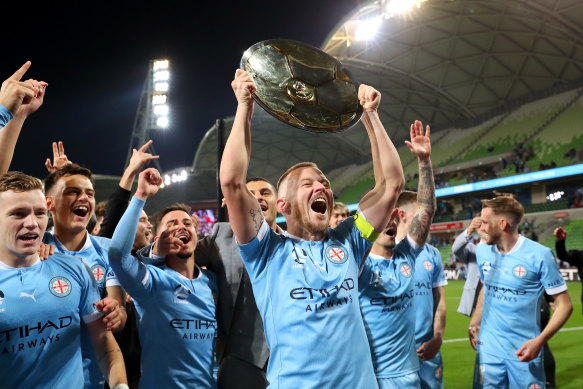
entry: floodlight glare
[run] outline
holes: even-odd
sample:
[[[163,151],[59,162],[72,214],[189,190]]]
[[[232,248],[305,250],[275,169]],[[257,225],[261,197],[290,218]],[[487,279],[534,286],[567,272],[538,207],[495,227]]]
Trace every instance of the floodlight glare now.
[[[155,105],[165,104],[167,100],[167,96],[164,94],[157,94],[152,96],[152,104]]]
[[[169,120],[168,117],[164,116],[157,118],[156,123],[157,126],[163,128],[167,128],[169,124]]]
[[[162,105],[155,105],[153,108],[153,113],[158,116],[164,116],[168,114],[169,110],[169,109],[168,105],[164,104],[160,104]]]
[[[167,60],[154,60],[153,63],[153,70],[155,71],[163,69],[168,69],[169,67],[169,61]]]
[[[359,24],[356,30],[355,37],[356,41],[367,41],[373,38],[376,34],[381,24],[382,20],[379,16],[378,18],[374,18],[367,20],[362,20]]]
[[[167,92],[169,87],[169,84],[166,82],[158,82],[154,84],[154,90],[157,92]]]
[[[167,81],[169,80],[169,76],[170,74],[168,70],[160,70],[154,72],[153,77],[154,81]]]
[[[421,4],[427,0],[386,0],[384,5],[383,14],[387,19],[393,16],[400,15],[406,13],[410,11],[415,7],[420,9]]]

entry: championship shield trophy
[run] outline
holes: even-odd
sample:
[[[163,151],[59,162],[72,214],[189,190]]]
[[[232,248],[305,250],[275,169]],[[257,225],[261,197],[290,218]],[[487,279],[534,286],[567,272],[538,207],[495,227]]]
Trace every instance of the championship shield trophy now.
[[[253,78],[257,88],[253,96],[254,100],[271,115],[292,126],[307,131],[322,133],[330,133],[342,131],[350,128],[360,120],[362,109],[358,99],[358,84],[338,60],[323,51],[301,42],[282,39],[274,39],[256,43],[245,52],[240,63],[240,68],[248,72]]]

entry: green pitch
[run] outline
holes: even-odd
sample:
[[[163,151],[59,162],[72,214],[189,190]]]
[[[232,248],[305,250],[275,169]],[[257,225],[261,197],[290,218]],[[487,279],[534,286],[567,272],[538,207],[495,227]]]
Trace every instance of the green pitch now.
[[[447,308],[447,319],[443,345],[441,349],[444,365],[444,385],[446,389],[467,389],[472,387],[475,352],[469,344],[467,330],[469,326],[470,318],[458,313],[457,308],[461,297],[464,281],[450,281],[445,289]],[[583,317],[580,299],[581,293],[581,282],[568,282],[568,289],[573,305],[573,313],[561,331],[554,335],[550,342],[550,347],[554,355],[556,363],[556,382],[558,387],[562,389],[583,389]]]

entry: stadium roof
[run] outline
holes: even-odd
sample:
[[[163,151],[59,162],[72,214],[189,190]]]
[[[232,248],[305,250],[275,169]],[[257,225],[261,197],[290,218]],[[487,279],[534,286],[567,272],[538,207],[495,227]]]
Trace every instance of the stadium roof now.
[[[339,59],[359,82],[373,86],[381,91],[382,99],[379,111],[384,126],[396,145],[400,146],[407,137],[410,123],[417,119],[432,125],[436,129],[476,124],[496,112],[503,111],[517,102],[533,100],[540,92],[580,85],[583,77],[583,2],[579,0],[485,0],[481,1],[429,0],[402,14],[392,16],[389,1],[363,3],[340,22],[323,43],[322,49]],[[347,131],[335,134],[313,134],[290,127],[271,117],[257,106],[252,124],[252,154],[249,176],[260,176],[276,181],[280,174],[293,164],[302,161],[314,161],[326,172],[337,167],[370,160],[370,148],[367,135],[361,123]],[[189,179],[188,188],[172,193],[175,201],[194,201],[211,200],[216,192],[217,134],[215,125],[207,132],[196,153],[192,167],[195,176]],[[378,23],[378,30],[371,40],[358,40],[359,26]],[[225,120],[226,137],[232,125],[232,117]]]

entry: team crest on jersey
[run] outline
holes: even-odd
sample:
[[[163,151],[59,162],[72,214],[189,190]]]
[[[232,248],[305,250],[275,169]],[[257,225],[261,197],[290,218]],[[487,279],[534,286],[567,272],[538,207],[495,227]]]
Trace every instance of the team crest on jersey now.
[[[528,389],[542,389],[542,386],[536,383],[533,383],[528,386]]]
[[[410,278],[412,274],[411,268],[406,264],[402,264],[399,269],[400,273],[407,278]]]
[[[524,266],[520,265],[513,267],[513,274],[518,278],[522,278],[526,276],[527,272],[526,268]]]
[[[423,264],[424,268],[429,272],[431,272],[433,268],[433,266],[431,262],[427,261],[426,260]]]
[[[442,378],[442,371],[441,367],[438,367],[435,371],[435,378],[439,380]]]
[[[51,293],[57,297],[65,297],[69,295],[71,291],[72,287],[71,282],[67,278],[63,277],[53,277],[49,282],[49,289]]]
[[[104,267],[98,264],[97,264],[93,266],[92,265],[91,269],[95,279],[98,284],[102,284],[104,282],[105,278],[106,272]]]
[[[344,248],[338,245],[331,245],[326,248],[325,254],[327,259],[331,262],[335,264],[340,264],[345,263],[348,259],[348,254]]]

